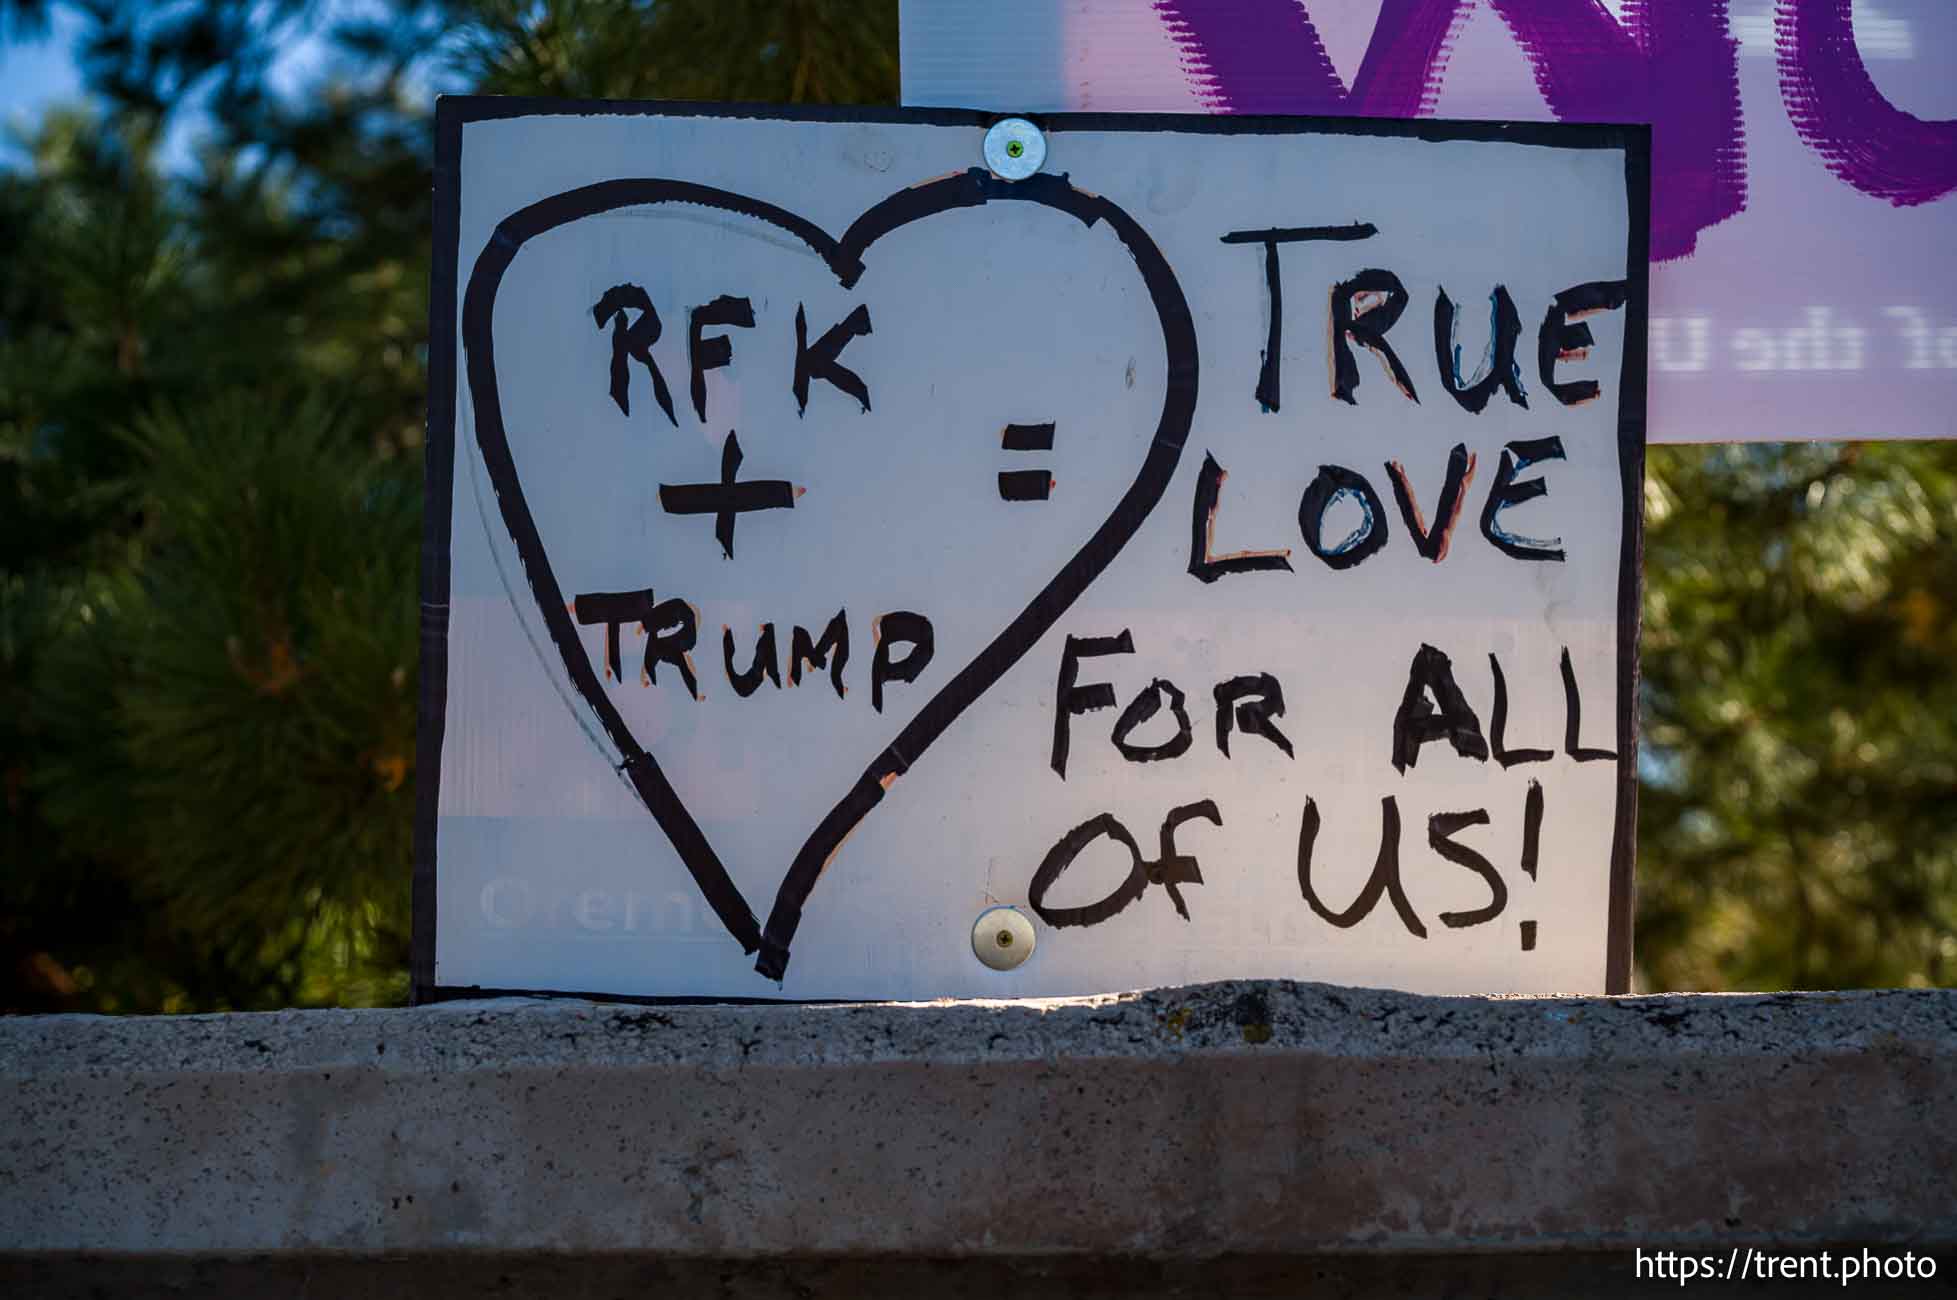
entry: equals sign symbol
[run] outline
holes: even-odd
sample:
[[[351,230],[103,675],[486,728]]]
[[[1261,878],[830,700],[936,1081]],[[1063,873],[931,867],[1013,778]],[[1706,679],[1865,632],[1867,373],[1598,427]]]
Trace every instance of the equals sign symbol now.
[[[1047,469],[1003,471],[998,474],[998,487],[1001,498],[1008,501],[1042,501],[1048,499],[1055,482]],[[1053,445],[1055,425],[1049,422],[1041,424],[1009,424],[1005,426],[1002,441],[1003,450],[1017,452],[1050,451]]]

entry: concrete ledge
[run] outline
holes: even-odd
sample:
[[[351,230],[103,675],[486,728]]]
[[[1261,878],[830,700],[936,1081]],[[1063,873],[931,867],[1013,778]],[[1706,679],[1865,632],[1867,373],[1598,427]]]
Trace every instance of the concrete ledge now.
[[[1426,1254],[1514,1257],[1771,1243],[1782,1249],[1866,1242],[1944,1251],[1957,1242],[1957,991],[1603,999],[1446,999],[1289,983],[1242,983],[1070,1003],[651,1008],[537,1001],[453,1003],[419,1009],[139,1019],[53,1017],[0,1020],[0,1263],[15,1280],[61,1276],[63,1261],[340,1260],[416,1257],[428,1268],[537,1253],[609,1268],[625,1262],[990,1259],[1250,1260]]]

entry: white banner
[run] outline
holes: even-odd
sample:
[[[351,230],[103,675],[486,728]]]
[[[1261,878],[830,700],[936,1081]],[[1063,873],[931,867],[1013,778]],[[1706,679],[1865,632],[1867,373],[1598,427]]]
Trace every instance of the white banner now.
[[[1651,122],[1654,154],[1650,438],[1656,442],[1957,436],[1957,213],[1957,5],[1944,0],[1336,0],[903,0],[902,90],[906,104],[1027,113],[1067,110]]]

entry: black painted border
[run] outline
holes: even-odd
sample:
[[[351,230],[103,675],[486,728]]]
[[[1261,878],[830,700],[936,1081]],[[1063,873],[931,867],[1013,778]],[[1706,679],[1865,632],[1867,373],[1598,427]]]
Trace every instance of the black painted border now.
[[[1623,509],[1618,600],[1619,628],[1617,698],[1618,795],[1610,881],[1605,978],[1606,994],[1629,994],[1632,969],[1638,793],[1639,644],[1642,612],[1643,494],[1646,446],[1651,134],[1649,125],[1627,125],[1616,129],[1623,135],[1629,224],[1626,271],[1629,284],[1620,375],[1618,440]]]
[[[423,537],[420,570],[416,796],[411,893],[410,1003],[417,1004],[439,998],[435,981],[436,913],[436,856],[442,755],[445,736],[456,388],[456,281],[459,235],[461,129],[469,117],[458,102],[438,100],[436,117],[431,274],[429,305],[429,401],[424,453]]]
[[[572,996],[654,1004],[809,1002],[805,999],[658,997],[448,986],[435,984],[436,840],[446,702],[447,640],[455,427],[457,302],[461,146],[466,123],[529,116],[656,116],[986,128],[1002,114],[970,110],[444,96],[437,102],[433,249],[430,301],[430,382],[422,568],[420,696],[418,715],[417,804],[414,837],[411,998],[415,1004],[489,996]],[[1027,115],[1046,131],[1153,132],[1198,135],[1348,135],[1440,141],[1507,142],[1563,149],[1616,149],[1624,152],[1630,224],[1626,255],[1630,289],[1620,379],[1619,453],[1623,501],[1618,606],[1619,635],[1617,712],[1618,794],[1611,868],[1604,990],[1611,995],[1629,992],[1636,846],[1638,647],[1641,613],[1649,250],[1650,128],[1631,124],[1157,114],[1060,113]]]

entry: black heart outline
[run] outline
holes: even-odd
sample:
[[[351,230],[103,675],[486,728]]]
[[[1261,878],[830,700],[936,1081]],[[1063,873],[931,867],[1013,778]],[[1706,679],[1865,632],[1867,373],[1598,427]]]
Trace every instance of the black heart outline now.
[[[1107,567],[1159,502],[1172,478],[1194,421],[1199,359],[1193,319],[1174,273],[1145,230],[1115,203],[1073,187],[1067,177],[1040,174],[1012,183],[976,168],[897,192],[864,211],[838,241],[809,221],[771,204],[697,183],[655,178],[610,180],[574,189],[533,203],[502,219],[472,269],[463,303],[461,330],[477,440],[498,505],[560,658],[624,760],[619,765],[688,868],[706,901],[747,954],[761,949],[754,968],[766,978],[782,981],[805,900],[843,840],[944,730],[1028,651]],[[1031,202],[1069,214],[1088,227],[1105,220],[1135,260],[1163,328],[1168,380],[1161,419],[1137,477],[1093,535],[1013,620],[919,710],[806,839],[783,879],[764,930],[656,760],[635,739],[590,666],[523,494],[504,427],[495,373],[492,317],[501,280],[525,242],[560,226],[621,207],[679,203],[709,207],[757,219],[797,237],[822,259],[845,289],[852,289],[865,269],[860,257],[879,238],[922,218],[997,201]]]

